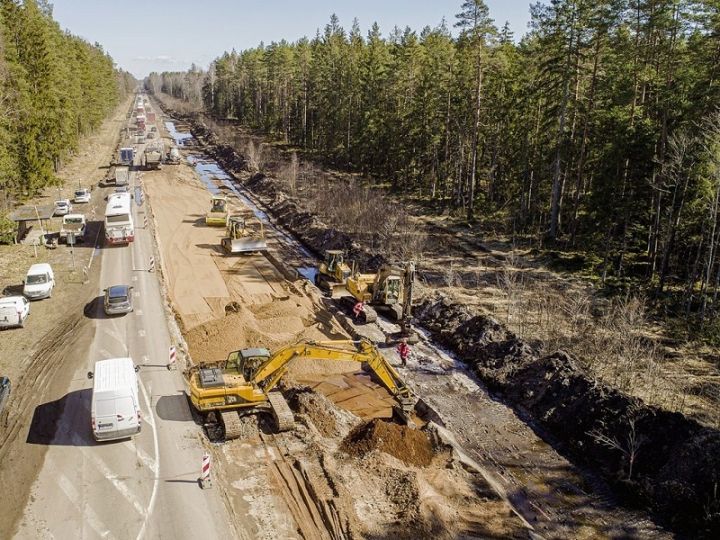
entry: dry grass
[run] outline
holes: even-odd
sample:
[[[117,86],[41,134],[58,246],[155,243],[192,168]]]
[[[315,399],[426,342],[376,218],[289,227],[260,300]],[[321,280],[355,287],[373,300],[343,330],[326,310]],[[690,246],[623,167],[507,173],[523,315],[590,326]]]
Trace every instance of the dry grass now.
[[[709,425],[720,426],[720,376],[714,368],[700,376],[689,373],[689,365],[681,358],[671,359],[653,334],[646,304],[641,298],[633,296],[608,300],[596,298],[591,289],[569,286],[561,281],[538,280],[511,257],[497,272],[497,289],[501,291],[502,301],[493,303],[495,315],[522,338],[539,342],[546,354],[562,348],[576,356],[593,375],[611,386],[642,399],[647,403],[664,409],[689,414]]]

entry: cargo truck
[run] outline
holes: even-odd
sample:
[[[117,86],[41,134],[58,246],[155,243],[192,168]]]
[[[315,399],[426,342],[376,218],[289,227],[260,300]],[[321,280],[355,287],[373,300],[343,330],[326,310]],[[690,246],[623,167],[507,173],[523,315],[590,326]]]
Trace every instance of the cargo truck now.
[[[128,185],[129,181],[130,172],[129,171],[129,167],[125,166],[115,167],[115,184],[119,186]]]
[[[120,149],[120,162],[121,164],[129,166],[133,164],[135,155],[135,151],[133,147],[124,147]]]
[[[157,170],[161,168],[163,156],[163,148],[161,143],[155,143],[146,147],[143,153],[142,162],[143,168],[147,170]]]

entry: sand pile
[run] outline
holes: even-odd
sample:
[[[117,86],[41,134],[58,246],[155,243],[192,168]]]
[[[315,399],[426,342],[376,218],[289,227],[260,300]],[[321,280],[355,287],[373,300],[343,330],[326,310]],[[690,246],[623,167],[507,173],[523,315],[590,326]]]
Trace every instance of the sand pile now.
[[[195,327],[185,333],[191,356],[194,362],[213,361],[224,359],[230,351],[251,347],[264,347],[273,350],[301,339],[314,340],[338,339],[344,337],[339,327],[327,322],[318,320],[312,312],[312,303],[309,299],[297,296],[291,296],[275,300],[269,304],[247,306],[240,303],[233,304],[231,309],[226,310],[225,316]]]
[[[290,404],[300,413],[306,415],[321,434],[326,437],[335,437],[340,436],[348,432],[352,426],[359,422],[359,419],[351,413],[335,406],[325,395],[307,391],[296,394],[294,402]]]
[[[423,466],[429,466],[435,454],[430,441],[426,433],[419,430],[376,419],[359,426],[352,430],[344,440],[341,446],[342,450],[352,455],[362,456],[376,449],[398,458],[408,465]]]

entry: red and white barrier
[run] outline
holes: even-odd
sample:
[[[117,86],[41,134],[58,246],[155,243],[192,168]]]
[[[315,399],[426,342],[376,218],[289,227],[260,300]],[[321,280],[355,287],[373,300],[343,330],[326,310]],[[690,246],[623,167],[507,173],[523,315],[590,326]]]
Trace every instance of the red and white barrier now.
[[[144,229],[147,229],[148,225],[148,222],[147,215],[144,215],[144,217],[143,221],[144,225],[143,224]]]
[[[155,270],[155,261],[154,257],[151,257],[150,259],[148,272],[154,272]]]
[[[176,348],[174,346],[170,346],[169,349],[169,361],[167,365],[167,369],[171,369],[171,368],[175,367],[177,358]]]
[[[210,456],[207,452],[203,454],[200,481],[201,488],[203,489],[212,487],[211,474],[211,461]]]

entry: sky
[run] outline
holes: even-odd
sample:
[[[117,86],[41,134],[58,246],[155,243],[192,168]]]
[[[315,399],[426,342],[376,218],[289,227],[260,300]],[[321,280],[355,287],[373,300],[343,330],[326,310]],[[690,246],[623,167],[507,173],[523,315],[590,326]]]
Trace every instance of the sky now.
[[[142,78],[152,71],[186,71],[193,63],[205,69],[214,58],[231,49],[241,50],[283,39],[294,41],[304,36],[311,37],[326,25],[333,13],[337,14],[343,27],[349,29],[356,16],[364,35],[373,22],[377,22],[385,36],[395,27],[409,27],[418,31],[427,26],[436,26],[444,17],[452,26],[462,0],[296,0],[52,0],[54,17],[62,27],[92,43],[99,42],[120,67]],[[518,39],[528,30],[530,0],[486,0],[491,15],[499,28],[507,21]]]

